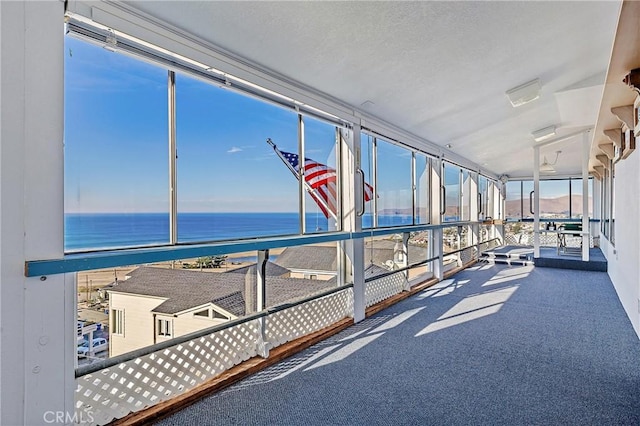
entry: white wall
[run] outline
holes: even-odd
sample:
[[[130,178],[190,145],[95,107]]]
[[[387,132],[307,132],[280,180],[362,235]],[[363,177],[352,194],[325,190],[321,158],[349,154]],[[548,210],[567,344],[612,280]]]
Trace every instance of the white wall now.
[[[154,317],[152,311],[167,299],[161,298],[154,298],[146,296],[109,292],[109,305],[110,317],[113,309],[119,309],[124,311],[124,335],[116,335],[112,334],[113,328],[109,326],[110,336],[110,348],[109,355],[111,357],[132,351],[155,343],[154,338],[155,329],[154,326]]]
[[[0,281],[0,425],[44,424],[46,412],[66,412],[73,416],[75,341],[75,283],[63,275],[24,278],[24,260],[60,258],[63,254],[63,25],[64,3],[57,1],[38,2],[0,2]]]
[[[617,163],[615,171],[615,248],[604,236],[600,236],[600,246],[608,261],[608,272],[623,306],[636,332],[640,338],[640,195],[640,153],[637,149],[628,158]]]
[[[174,337],[178,337],[190,333],[227,322],[229,320],[221,319],[210,319],[198,317],[192,314],[194,312],[189,312],[176,316],[178,317],[173,318],[173,329]]]

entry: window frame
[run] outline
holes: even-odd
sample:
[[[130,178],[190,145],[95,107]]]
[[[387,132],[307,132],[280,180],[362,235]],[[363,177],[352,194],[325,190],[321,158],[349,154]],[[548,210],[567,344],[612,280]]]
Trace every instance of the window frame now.
[[[125,310],[117,308],[112,308],[110,312],[111,317],[110,326],[111,327],[110,334],[114,335],[123,336],[125,335]]]
[[[173,320],[162,317],[156,317],[156,335],[159,337],[163,337],[168,338],[173,337]]]

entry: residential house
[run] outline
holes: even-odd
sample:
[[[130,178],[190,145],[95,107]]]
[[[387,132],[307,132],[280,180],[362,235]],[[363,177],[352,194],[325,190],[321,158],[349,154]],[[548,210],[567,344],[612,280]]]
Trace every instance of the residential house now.
[[[114,356],[231,320],[256,311],[255,284],[255,265],[224,273],[182,269],[169,269],[153,267],[141,267],[131,272],[125,281],[120,281],[109,289],[110,337],[110,356]],[[285,277],[287,270],[270,262],[266,267],[269,276],[266,298],[267,306],[273,306],[304,297],[331,287],[333,283],[325,281],[314,281]]]

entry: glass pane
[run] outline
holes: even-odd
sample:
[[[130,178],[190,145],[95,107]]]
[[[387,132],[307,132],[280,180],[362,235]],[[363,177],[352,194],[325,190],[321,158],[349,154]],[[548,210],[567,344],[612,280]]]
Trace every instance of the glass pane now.
[[[66,36],[65,41],[65,133],[64,137],[65,247],[67,251],[134,246],[169,242],[168,199],[168,168],[167,71],[118,53]]]
[[[429,247],[431,239],[431,231],[421,231],[417,232],[411,232],[408,243],[408,259],[409,265],[413,265],[423,261],[429,258]],[[408,278],[411,279],[426,274],[430,274],[432,270],[432,264],[428,263],[409,269],[408,274]]]
[[[332,242],[283,248],[272,251],[267,268],[266,291],[266,308],[296,301],[338,286],[337,255],[337,243]],[[253,268],[253,279],[255,276],[255,268]]]
[[[581,218],[583,206],[582,205],[583,198],[582,189],[583,191],[582,185],[583,179],[572,179],[569,181],[571,193],[570,202],[570,218]]]
[[[377,139],[377,193],[379,197],[377,201],[378,209],[378,227],[401,225],[413,224],[413,207],[411,167],[411,151]]]
[[[337,215],[340,210],[339,205],[337,166],[337,153],[336,126],[308,117],[304,117],[305,145],[305,154],[306,162],[305,179],[308,183],[307,191],[305,191],[305,221],[307,233],[334,231],[339,229]]]
[[[402,241],[402,234],[389,235],[373,237],[365,239],[365,279],[374,277],[407,266],[407,257],[403,250]]]
[[[416,195],[415,218],[415,224],[426,224],[430,223],[430,195],[429,158],[422,154],[416,152],[415,156],[416,172]]]
[[[569,217],[569,180],[546,180],[544,181],[540,181],[540,201],[540,218],[565,218]]]
[[[460,236],[458,232],[458,226],[453,226],[451,227],[443,228],[443,253],[449,253],[457,250],[461,248],[460,243]]]
[[[298,178],[292,172],[293,165],[285,160],[285,156],[297,162],[298,142],[298,117],[293,112],[214,86],[184,75],[176,75],[176,111],[178,163],[177,167],[178,195],[178,239],[182,242],[217,240],[298,233],[300,229],[298,205]],[[283,158],[265,141],[272,138]]]
[[[373,163],[374,159],[375,139],[371,136],[363,133],[361,136],[361,169],[364,174],[366,182],[374,187],[376,186],[374,179],[374,172],[375,168]],[[365,211],[362,220],[362,228],[371,228],[375,226],[375,222],[374,199],[365,203]]]
[[[469,226],[463,226],[459,227],[460,238],[460,242],[461,248],[470,247],[473,243],[473,234],[471,231]]]
[[[448,163],[444,163],[444,184],[446,192],[445,199],[446,204],[445,208],[444,221],[458,221],[461,219],[460,212],[460,168],[452,165]]]

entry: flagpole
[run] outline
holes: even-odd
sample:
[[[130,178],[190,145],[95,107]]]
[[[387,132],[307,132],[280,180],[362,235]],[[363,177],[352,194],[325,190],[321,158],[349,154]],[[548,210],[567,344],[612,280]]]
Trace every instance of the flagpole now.
[[[306,181],[307,180],[301,179],[304,185],[308,192],[312,195],[315,200],[321,203],[325,210],[337,221],[337,216],[329,207],[322,198],[322,197],[317,194],[316,190],[311,187]],[[291,164],[289,161],[284,158],[282,154],[273,141],[269,138],[265,141],[270,145],[271,145],[275,152],[281,160],[288,168],[296,178],[296,179],[300,180],[300,175]],[[301,161],[299,155],[298,158],[298,164],[300,167]],[[306,160],[302,160],[303,163]]]

